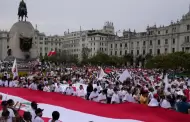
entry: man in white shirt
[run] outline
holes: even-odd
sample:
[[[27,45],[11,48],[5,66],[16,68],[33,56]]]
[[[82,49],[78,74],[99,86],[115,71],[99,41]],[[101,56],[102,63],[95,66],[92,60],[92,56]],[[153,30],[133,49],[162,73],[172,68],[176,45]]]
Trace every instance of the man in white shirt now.
[[[54,111],[52,114],[52,119],[51,119],[47,122],[60,122],[58,121],[60,116],[60,115],[58,111]]]
[[[101,103],[107,103],[106,92],[106,90],[103,90],[102,93],[101,92],[98,96],[98,101]]]
[[[85,98],[85,93],[82,85],[81,84],[78,91],[77,89],[76,96],[83,98]]]
[[[97,88],[94,88],[94,89],[91,93],[89,97],[89,99],[93,101],[98,102],[98,97],[99,93],[97,92]]]
[[[44,92],[50,92],[50,88],[48,84],[45,84],[45,87],[43,89]]]
[[[2,101],[1,105],[3,109],[0,111],[0,117],[2,117],[2,113],[8,111],[9,114],[7,118],[7,122],[16,122],[15,115],[12,109],[8,108],[8,104],[7,101]]]
[[[36,111],[35,110],[36,115],[33,121],[31,122],[43,122],[45,121],[41,118],[42,116],[43,109],[38,108]]]
[[[55,92],[59,93],[63,93],[61,92],[63,91],[59,83],[57,83],[57,85],[55,89]]]
[[[72,87],[72,84],[70,84],[69,87],[67,87],[64,93],[67,95],[73,95],[74,93],[74,91]]]
[[[33,83],[29,85],[29,89],[36,90],[37,90],[37,85],[34,81]]]
[[[114,93],[113,89],[111,89],[111,87],[107,89],[107,103],[111,104],[109,103],[111,103],[111,99]]]
[[[119,97],[117,88],[114,88],[114,93],[111,100],[111,103],[114,104],[120,103],[120,98]]]

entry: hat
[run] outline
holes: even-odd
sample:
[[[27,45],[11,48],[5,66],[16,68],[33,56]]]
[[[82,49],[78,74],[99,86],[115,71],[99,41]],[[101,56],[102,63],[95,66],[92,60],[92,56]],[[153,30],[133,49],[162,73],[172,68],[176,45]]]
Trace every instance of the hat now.
[[[1,104],[1,106],[5,106],[8,105],[7,101],[2,101]]]
[[[37,114],[43,112],[44,109],[42,109],[38,108],[35,112]]]

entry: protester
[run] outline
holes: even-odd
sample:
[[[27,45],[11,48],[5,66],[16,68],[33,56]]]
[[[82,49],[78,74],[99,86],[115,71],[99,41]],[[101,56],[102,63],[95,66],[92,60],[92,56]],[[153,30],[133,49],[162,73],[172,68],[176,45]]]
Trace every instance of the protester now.
[[[37,110],[35,112],[36,116],[35,116],[33,121],[31,122],[43,122],[45,121],[41,118],[43,114],[42,115],[43,109],[37,108]]]
[[[58,111],[54,111],[52,114],[52,119],[51,119],[47,122],[60,122],[58,121],[60,116],[60,115]]]

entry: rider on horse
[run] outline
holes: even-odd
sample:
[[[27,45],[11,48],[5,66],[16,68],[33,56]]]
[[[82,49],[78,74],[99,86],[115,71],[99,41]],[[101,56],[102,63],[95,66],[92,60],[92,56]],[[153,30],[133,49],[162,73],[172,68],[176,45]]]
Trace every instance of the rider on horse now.
[[[19,5],[18,13],[19,19],[19,21],[21,16],[22,20],[23,20],[24,15],[25,17],[25,21],[27,17],[27,8],[26,3],[22,0]]]

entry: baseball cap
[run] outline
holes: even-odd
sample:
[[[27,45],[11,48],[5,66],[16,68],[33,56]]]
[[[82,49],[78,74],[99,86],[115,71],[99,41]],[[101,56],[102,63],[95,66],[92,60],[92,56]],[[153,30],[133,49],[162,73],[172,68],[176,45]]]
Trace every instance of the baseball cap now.
[[[37,109],[35,112],[37,114],[43,112],[44,109],[38,108]]]

